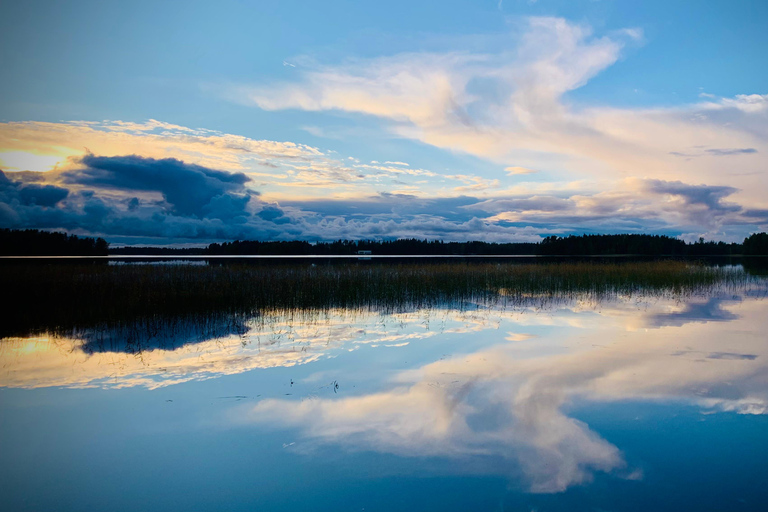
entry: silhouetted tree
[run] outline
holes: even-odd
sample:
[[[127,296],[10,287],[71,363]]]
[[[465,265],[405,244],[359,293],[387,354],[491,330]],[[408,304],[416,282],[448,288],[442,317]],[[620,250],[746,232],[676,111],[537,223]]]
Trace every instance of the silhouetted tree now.
[[[51,232],[36,230],[22,230],[0,229],[0,255],[13,256],[70,256],[74,255],[93,256],[108,255],[108,243],[102,238],[79,237],[60,232]]]
[[[751,235],[744,240],[743,247],[744,254],[749,255],[768,255],[768,233],[762,232],[760,233],[756,233]]]

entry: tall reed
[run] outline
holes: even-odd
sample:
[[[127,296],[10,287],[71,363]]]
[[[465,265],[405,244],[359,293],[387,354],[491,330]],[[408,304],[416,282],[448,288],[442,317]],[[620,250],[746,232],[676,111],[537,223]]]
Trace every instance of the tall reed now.
[[[751,278],[742,271],[676,261],[610,263],[600,262],[569,262],[534,264],[491,263],[483,262],[391,263],[350,262],[342,264],[285,264],[161,265],[27,264],[4,265],[0,267],[0,287],[11,304],[4,311],[0,337],[15,336],[45,331],[60,332],[83,326],[109,325],[178,316],[203,318],[207,315],[253,316],[269,310],[303,310],[337,308],[391,310],[426,307],[444,304],[515,302],[527,297],[547,298],[580,294],[597,299],[616,294],[673,294],[690,293],[714,285],[746,283]]]

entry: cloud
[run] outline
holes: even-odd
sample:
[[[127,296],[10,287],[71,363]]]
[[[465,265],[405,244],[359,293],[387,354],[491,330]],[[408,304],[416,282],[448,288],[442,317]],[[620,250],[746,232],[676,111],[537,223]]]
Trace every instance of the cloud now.
[[[588,26],[553,17],[534,17],[515,27],[512,34],[475,39],[472,51],[416,52],[366,59],[352,59],[336,64],[318,64],[301,72],[294,81],[239,87],[226,93],[237,101],[268,110],[292,109],[354,113],[378,118],[386,131],[448,150],[466,153],[499,163],[514,161],[523,169],[546,168],[553,179],[587,179],[613,181],[630,177],[738,186],[738,196],[762,208],[767,194],[765,176],[768,133],[768,95],[744,95],[673,107],[649,108],[619,108],[589,105],[570,99],[569,95],[621,59],[626,48],[639,44],[643,34],[637,29],[626,29],[598,35]],[[695,163],[675,157],[693,153],[700,157]],[[724,156],[738,159],[738,165],[723,164]]]
[[[176,214],[189,216],[206,217],[224,204],[231,206],[239,205],[239,210],[243,213],[250,196],[244,185],[251,180],[245,174],[214,170],[198,165],[188,164],[176,159],[155,159],[133,155],[118,157],[106,157],[89,154],[75,161],[83,166],[60,173],[59,178],[63,184],[131,191],[158,191]]]
[[[742,241],[743,226],[751,225],[762,216],[726,199],[737,192],[736,188],[723,186],[690,185],[677,181],[627,179],[614,185],[612,189],[597,192],[575,188],[537,193],[498,196],[460,207],[473,212],[481,211],[491,215],[489,218],[498,222],[512,222],[577,232],[588,227],[606,231],[645,232],[653,231],[664,234],[672,225],[684,232],[695,226],[701,233],[716,232],[724,229],[734,234],[734,240]]]
[[[130,155],[109,157],[88,154],[78,158],[70,158],[66,166],[45,172],[34,173],[22,172],[2,174],[0,212],[3,227],[24,228],[63,229],[89,235],[105,236],[111,241],[121,243],[164,243],[242,239],[298,239],[327,240],[340,239],[438,238],[448,240],[476,239],[480,233],[487,240],[539,240],[539,236],[533,229],[502,226],[465,214],[449,219],[428,209],[427,205],[441,202],[423,201],[423,211],[411,209],[413,198],[389,194],[379,195],[380,209],[386,201],[391,215],[379,215],[369,210],[368,215],[352,215],[354,201],[308,202],[305,206],[316,206],[318,211],[313,211],[296,201],[287,201],[285,206],[263,201],[256,190],[248,188],[252,180],[244,173],[216,170],[170,158],[160,159]],[[458,199],[460,205],[477,200]],[[449,198],[444,204],[457,200]]]
[[[705,156],[729,156],[758,153],[758,151],[754,148],[709,148],[702,151],[690,151],[686,152],[672,151],[668,153],[671,155],[681,157],[691,158]]]
[[[199,129],[192,129],[151,120],[143,124],[118,121],[94,123],[0,123],[0,143],[16,152],[18,164],[25,154],[56,155],[59,162],[50,170],[6,171],[0,207],[1,227],[62,229],[84,235],[102,236],[114,243],[201,243],[239,238],[317,240],[409,237],[452,240],[535,241],[549,234],[589,232],[646,232],[739,241],[752,232],[768,229],[768,219],[761,204],[743,200],[744,190],[731,185],[691,185],[687,181],[629,177],[619,180],[523,181],[506,177],[488,178],[469,172],[441,172],[386,158],[366,164],[317,148],[289,142],[267,141]],[[761,153],[741,153],[709,160],[759,158]],[[513,177],[533,169],[515,165]],[[51,159],[31,159],[32,165]],[[759,179],[759,174],[744,177]]]
[[[0,169],[0,226],[13,226],[17,224],[24,212],[28,212],[30,216],[36,219],[40,219],[49,215],[53,217],[57,216],[55,207],[69,195],[69,191],[65,188],[52,185],[41,185],[12,180]]]
[[[160,159],[130,155],[110,157],[87,154],[78,158],[70,158],[67,165],[48,172],[10,172],[3,174],[0,217],[3,227],[64,229],[87,235],[102,236],[115,243],[161,243],[206,242],[236,239],[309,240],[423,238],[451,241],[482,240],[501,242],[518,241],[537,241],[547,234],[590,230],[669,233],[673,229],[688,233],[728,232],[738,241],[766,217],[725,199],[737,192],[734,187],[696,185],[658,180],[625,180],[609,191],[594,192],[574,184],[560,189],[541,187],[539,193],[522,187],[514,194],[500,190],[493,198],[453,194],[486,190],[499,185],[469,176],[449,176],[467,185],[450,188],[446,196],[422,197],[404,193],[382,193],[358,198],[265,200],[246,173],[216,170],[170,158]],[[421,173],[420,169],[403,168],[408,172]]]
[[[741,210],[741,207],[735,204],[730,204],[722,202],[724,198],[735,193],[738,189],[728,186],[689,185],[678,181],[673,182],[658,180],[647,180],[645,184],[648,190],[657,194],[666,194],[679,197],[684,201],[685,205],[691,207],[699,205],[707,208],[710,213],[716,213],[737,212]]]
[[[114,241],[124,237],[135,237],[148,240],[167,238],[161,242],[172,242],[176,239],[210,239],[273,236],[283,230],[253,214],[266,206],[257,199],[258,192],[246,188],[249,178],[243,174],[216,170],[171,159],[155,159],[133,155],[110,157],[87,154],[81,158],[70,158],[67,167],[40,173],[3,173],[0,182],[0,212],[3,227],[63,229],[89,235],[106,235]]]
[[[768,94],[752,94],[748,95],[744,94],[734,96],[734,98],[724,98],[720,100],[719,104],[710,104],[706,106],[714,109],[718,109],[722,106],[728,108],[735,108],[741,111],[751,113],[756,113],[768,111]]]
[[[523,175],[537,173],[538,171],[518,166],[511,166],[504,169],[507,174],[511,176],[519,175]]]
[[[753,148],[714,148],[704,150],[709,154],[717,156],[726,156],[742,154],[750,154],[759,152]]]

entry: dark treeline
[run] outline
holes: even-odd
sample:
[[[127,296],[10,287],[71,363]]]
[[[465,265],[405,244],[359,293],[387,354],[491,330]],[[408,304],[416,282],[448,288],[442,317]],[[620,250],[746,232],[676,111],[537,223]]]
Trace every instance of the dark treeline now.
[[[134,255],[176,255],[180,256],[189,255],[202,255],[207,254],[207,248],[203,247],[171,248],[173,247],[151,247],[134,246],[130,247],[126,247],[110,248],[109,253],[112,255],[124,255],[129,256]]]
[[[538,246],[538,254],[545,255],[597,255],[620,254],[645,255],[696,256],[713,255],[734,255],[743,254],[743,244],[719,242],[707,242],[702,239],[694,243],[689,244],[679,239],[661,235],[619,234],[617,235],[589,235],[562,237],[551,236],[544,239]]]
[[[532,255],[537,254],[538,243],[491,243],[475,241],[467,242],[449,242],[412,239],[399,239],[390,241],[374,241],[364,240],[360,241],[340,240],[332,242],[318,242],[313,244],[305,241],[271,242],[249,241],[238,241],[227,243],[209,245],[204,254],[221,255],[354,255],[361,251],[369,251],[373,254],[382,255],[489,255],[512,254]]]
[[[565,255],[619,255],[674,256],[747,255],[768,255],[768,233],[759,233],[748,236],[742,244],[699,240],[693,243],[687,243],[679,239],[663,235],[633,234],[550,236],[537,243],[493,243],[477,241],[459,242],[446,242],[435,240],[402,239],[385,241],[359,240],[341,240],[330,242],[284,241],[237,241],[211,244],[206,247],[190,248],[144,247],[121,247],[109,249],[106,240],[35,230],[18,230],[0,229],[0,255],[208,255],[226,256],[257,255],[355,255],[362,251],[369,251],[375,255],[538,255],[546,256]]]
[[[749,237],[745,239],[743,246],[743,254],[750,255],[768,255],[768,233],[763,232],[750,235]]]
[[[80,237],[59,232],[50,232],[35,230],[20,230],[0,229],[0,255],[6,256],[29,255],[41,255],[45,256],[66,255],[101,256],[108,255],[108,243],[101,238]]]
[[[719,255],[768,255],[768,234],[761,233],[749,236],[744,244],[707,241],[702,240],[692,243],[687,243],[679,239],[661,235],[629,234],[603,235],[586,235],[562,237],[550,236],[538,243],[492,243],[476,241],[468,242],[449,242],[408,239],[389,241],[357,241],[341,240],[333,242],[319,242],[314,244],[302,241],[280,242],[238,241],[220,244],[216,243],[209,245],[207,249],[200,250],[200,254],[223,255],[354,255],[361,251],[369,251],[373,254],[384,255],[498,255],[506,254],[525,255],[613,255],[622,254],[660,256],[696,256]]]

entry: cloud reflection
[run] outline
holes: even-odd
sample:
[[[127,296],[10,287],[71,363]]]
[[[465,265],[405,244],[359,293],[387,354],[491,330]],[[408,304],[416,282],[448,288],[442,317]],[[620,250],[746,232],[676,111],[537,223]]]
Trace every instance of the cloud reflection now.
[[[533,303],[516,308],[485,308],[413,310],[387,314],[373,311],[292,312],[243,323],[241,332],[173,347],[152,346],[135,353],[115,347],[89,351],[86,339],[7,339],[0,343],[0,386],[30,388],[52,386],[81,387],[159,387],[245,372],[259,368],[294,367],[323,359],[330,361],[320,375],[332,368],[349,373],[365,372],[366,392],[345,388],[330,398],[301,393],[301,384],[290,399],[268,394],[254,406],[235,408],[231,419],[238,424],[258,424],[264,428],[297,428],[299,435],[291,449],[301,451],[324,445],[407,456],[450,459],[457,471],[471,468],[516,479],[521,475],[532,492],[551,493],[591,481],[596,473],[604,472],[631,479],[641,475],[612,444],[571,413],[577,403],[638,401],[675,402],[701,407],[702,412],[768,413],[768,351],[763,334],[768,328],[763,283],[740,290],[717,289],[691,297],[625,296],[601,303],[579,295],[543,307]],[[441,352],[412,367],[379,357],[385,349]],[[370,347],[353,368],[343,354],[365,346]],[[313,384],[319,377],[307,370],[304,384]],[[414,343],[433,337],[437,346]]]
[[[243,421],[300,429],[306,446],[332,443],[351,450],[370,450],[412,457],[445,457],[457,461],[455,468],[465,467],[480,459],[495,473],[510,475],[522,473],[532,492],[556,492],[590,481],[596,472],[612,472],[624,478],[639,478],[641,474],[626,463],[619,449],[591,430],[587,424],[567,414],[568,406],[580,400],[608,402],[632,400],[677,401],[697,405],[705,411],[732,411],[744,414],[768,413],[768,391],[764,383],[768,350],[760,334],[768,327],[762,300],[716,302],[729,315],[719,315],[717,324],[704,324],[697,305],[666,314],[675,322],[658,321],[665,316],[657,311],[674,307],[673,301],[659,301],[649,311],[635,308],[633,321],[628,322],[622,306],[603,305],[599,316],[588,310],[562,309],[552,312],[553,319],[587,314],[591,321],[548,339],[509,335],[512,341],[400,372],[385,385],[386,390],[361,396],[299,401],[267,398],[246,412]],[[514,320],[535,319],[536,315],[523,316]],[[713,302],[704,298],[703,307]],[[548,351],[548,343],[558,348]],[[688,314],[691,322],[681,321]]]

